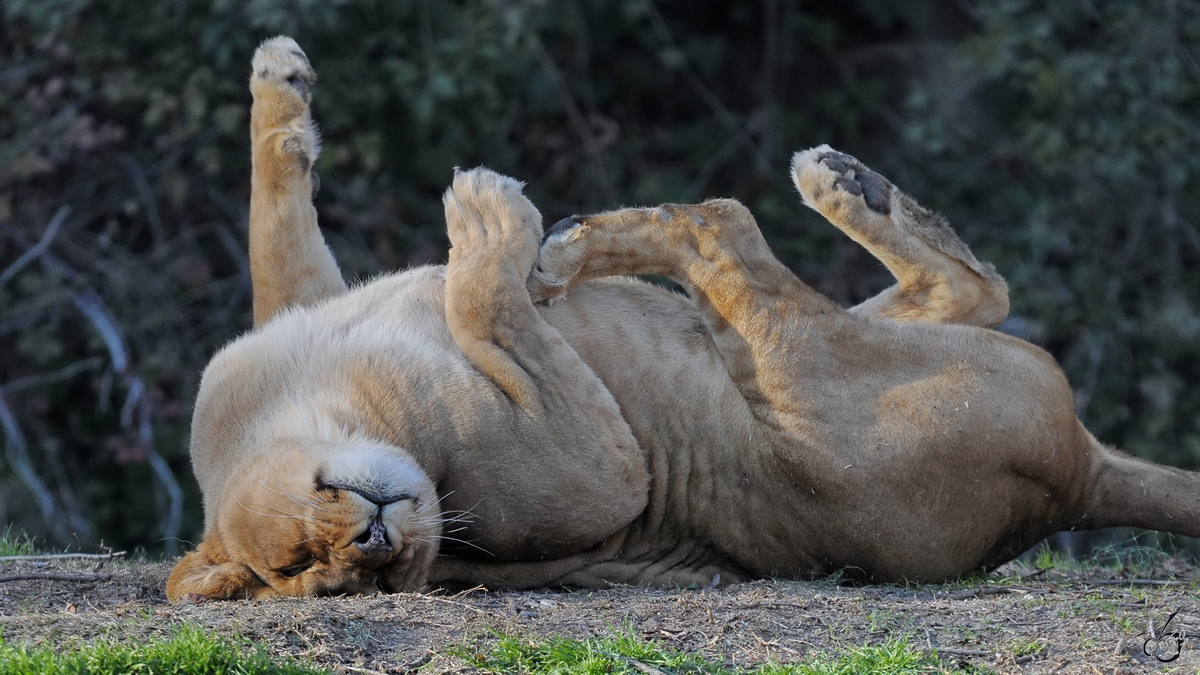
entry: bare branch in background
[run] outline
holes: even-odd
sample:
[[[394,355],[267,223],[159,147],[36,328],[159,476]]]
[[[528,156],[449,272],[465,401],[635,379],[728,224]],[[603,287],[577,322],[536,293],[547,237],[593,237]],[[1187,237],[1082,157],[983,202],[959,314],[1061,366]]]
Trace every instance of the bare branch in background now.
[[[616,200],[616,195],[603,160],[601,149],[589,124],[571,93],[565,78],[555,62],[540,40],[535,40],[536,50],[543,64],[559,92],[560,100],[573,128],[580,137],[586,152],[593,166],[593,171],[602,189],[605,201],[612,202]]]
[[[156,252],[161,249],[165,241],[165,235],[156,200],[152,188],[146,175],[140,164],[128,153],[121,153],[118,157],[119,162],[129,175],[133,182],[141,202],[146,211],[147,219],[150,223],[153,240],[153,248]]]
[[[65,530],[58,506],[51,492],[38,475],[29,457],[27,443],[15,417],[4,398],[0,395],[0,422],[5,434],[5,457],[9,465],[33,496],[45,523],[60,544],[69,544],[71,539]]]
[[[76,362],[58,370],[14,379],[0,386],[0,396],[44,385],[62,382],[67,380],[82,372],[100,367],[104,361],[99,357],[90,357]]]
[[[112,364],[112,371],[123,380],[128,390],[121,414],[122,428],[135,433],[148,465],[167,493],[167,510],[159,522],[167,554],[177,554],[179,530],[182,524],[183,492],[169,465],[154,449],[153,406],[144,383],[133,371],[128,349],[117,324],[98,295],[89,287],[85,291],[70,293],[71,301],[101,336]],[[39,477],[29,457],[27,441],[8,405],[0,397],[0,422],[6,435],[6,458],[16,474],[33,494],[47,526],[61,544],[72,543],[65,524],[68,520],[76,531],[86,533],[95,529],[75,503],[74,495],[60,467],[55,467],[63,493],[64,506],[76,505],[66,515],[46,483]],[[47,252],[71,210],[65,205],[57,211],[40,240],[0,275],[0,285],[12,279],[31,262],[40,259],[75,284],[85,283],[85,279],[69,266]],[[79,373],[99,366],[102,362],[98,356],[76,362],[56,371],[24,377],[0,386],[0,396],[39,385],[64,381]],[[152,194],[142,193],[143,200],[147,199],[158,247],[162,247],[161,228]],[[149,187],[139,166],[130,157],[125,168],[141,187]],[[102,399],[106,401],[112,377],[105,377],[106,386],[102,386]]]
[[[159,520],[167,555],[172,556],[178,553],[178,538],[182,521],[183,493],[181,486],[167,463],[154,449],[153,417],[151,401],[142,379],[133,373],[128,360],[128,353],[116,324],[95,293],[76,293],[71,297],[74,303],[102,336],[109,351],[114,370],[124,379],[128,392],[120,414],[122,427],[136,432],[140,446],[153,472],[167,493],[168,507],[166,517]]]
[[[679,67],[679,71],[691,90],[709,109],[717,119],[731,134],[733,138],[739,138],[743,128],[737,117],[703,81],[690,65],[685,60]],[[654,0],[643,0],[653,26],[663,44],[682,55],[683,51],[674,37],[665,19],[659,11]],[[774,182],[783,180],[777,178],[778,172],[761,150],[750,138],[745,137],[740,144],[749,157],[754,160],[760,172]]]
[[[37,243],[23,254],[0,274],[0,286],[4,285],[29,264],[44,254],[48,249],[71,211],[69,206],[61,206],[52,218],[43,235]]]
[[[89,320],[105,342],[114,370],[119,373],[125,374],[129,367],[129,362],[126,350],[118,328],[101,304],[99,298],[86,296],[80,293],[76,293],[71,296],[75,305]]]

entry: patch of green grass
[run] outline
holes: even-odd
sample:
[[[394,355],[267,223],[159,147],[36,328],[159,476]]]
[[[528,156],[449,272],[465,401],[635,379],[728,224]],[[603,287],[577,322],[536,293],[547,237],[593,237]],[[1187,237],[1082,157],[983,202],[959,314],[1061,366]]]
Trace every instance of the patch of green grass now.
[[[1010,647],[1016,657],[1040,654],[1045,649],[1046,643],[1038,639],[1016,638],[1010,642]]]
[[[484,672],[529,675],[635,675],[639,673],[702,673],[712,675],[910,675],[951,672],[950,668],[932,655],[912,649],[902,641],[892,641],[876,646],[851,647],[833,658],[822,653],[803,662],[787,664],[768,664],[750,669],[729,667],[697,655],[676,651],[650,641],[640,640],[627,631],[610,637],[588,639],[581,641],[567,638],[533,639],[503,636],[487,654],[460,650],[455,654]]]
[[[252,648],[243,641],[214,637],[199,628],[180,626],[172,638],[144,643],[127,643],[106,639],[89,644],[65,648],[60,645],[49,645],[33,648],[9,645],[0,638],[0,675],[115,675],[129,673],[163,673],[197,675],[323,675],[329,672],[306,666],[294,661],[273,658],[260,648]]]
[[[1018,561],[1015,566],[1020,576],[1040,570],[1049,569],[1064,573],[1085,574],[1103,570],[1135,576],[1161,572],[1161,568],[1169,561],[1178,559],[1195,564],[1194,555],[1182,550],[1166,551],[1161,541],[1148,537],[1156,533],[1146,533],[1142,538],[1135,536],[1099,547],[1079,557],[1072,557],[1063,552],[1051,549],[1047,542],[1040,545],[1032,557],[1024,561]]]
[[[11,523],[4,530],[0,537],[0,557],[26,555],[32,555],[36,553],[36,549],[33,539],[26,532],[14,533],[12,527]]]
[[[949,668],[934,656],[913,650],[902,641],[890,641],[882,645],[855,647],[845,650],[836,658],[828,658],[823,654],[804,663],[781,665],[772,664],[752,671],[758,675],[908,675],[952,672]]]
[[[666,649],[654,643],[640,640],[627,632],[610,637],[580,641],[562,637],[536,640],[502,636],[489,653],[462,653],[458,654],[475,666],[487,672],[502,673],[603,675],[639,672],[636,664],[672,671],[714,673],[723,672],[702,657]]]

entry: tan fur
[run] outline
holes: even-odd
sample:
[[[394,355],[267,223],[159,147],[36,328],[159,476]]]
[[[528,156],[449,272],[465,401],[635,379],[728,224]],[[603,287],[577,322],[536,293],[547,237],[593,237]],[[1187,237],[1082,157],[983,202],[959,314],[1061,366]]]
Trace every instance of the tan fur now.
[[[205,372],[193,423],[192,458],[205,501],[205,540],[172,572],[167,595],[231,598],[415,589],[430,581],[508,586],[707,583],[765,576],[805,577],[845,569],[872,580],[940,580],[999,564],[1055,530],[1129,524],[1200,536],[1200,477],[1120,455],[1099,445],[1074,417],[1070,387],[1050,356],[1030,345],[988,330],[1008,313],[1007,288],[991,266],[979,263],[945,223],[853,158],[820,147],[796,155],[792,174],[804,200],[882,260],[898,278],[897,286],[847,311],[808,288],[772,256],[748,210],[733,200],[617,211],[561,221],[541,245],[541,217],[515,181],[483,169],[457,173],[444,201],[452,250],[447,267],[417,267],[347,291],[316,227],[308,171],[317,146],[306,103],[311,70],[294,42],[276,37],[255,54],[251,231],[256,329],[218,352]],[[663,273],[685,285],[687,297],[614,275]]]

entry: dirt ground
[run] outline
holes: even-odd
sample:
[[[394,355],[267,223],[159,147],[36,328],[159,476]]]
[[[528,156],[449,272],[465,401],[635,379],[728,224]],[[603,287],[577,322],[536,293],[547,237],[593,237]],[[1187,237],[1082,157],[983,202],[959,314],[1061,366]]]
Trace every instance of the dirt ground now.
[[[711,590],[616,589],[599,591],[492,592],[480,589],[454,594],[444,592],[353,597],[169,604],[162,593],[171,564],[113,560],[0,561],[0,630],[7,643],[61,644],[107,636],[136,641],[169,634],[175,624],[190,623],[219,634],[241,634],[274,652],[297,655],[344,673],[403,673],[425,664],[428,672],[471,671],[447,647],[485,650],[497,635],[590,637],[625,629],[675,649],[699,653],[734,666],[807,660],[820,653],[835,654],[847,647],[899,639],[917,649],[938,649],[946,662],[1002,673],[1088,673],[1197,672],[1200,667],[1200,570],[1173,560],[1139,572],[1132,582],[1107,569],[1077,572],[1010,567],[976,583],[926,586],[840,586],[831,581],[813,583],[764,581]],[[96,574],[112,576],[104,580],[2,580],[20,574]],[[1143,653],[1151,625],[1159,641],[1148,644],[1164,659],[1179,651],[1178,659],[1165,664]],[[1178,611],[1165,632],[1162,624]]]

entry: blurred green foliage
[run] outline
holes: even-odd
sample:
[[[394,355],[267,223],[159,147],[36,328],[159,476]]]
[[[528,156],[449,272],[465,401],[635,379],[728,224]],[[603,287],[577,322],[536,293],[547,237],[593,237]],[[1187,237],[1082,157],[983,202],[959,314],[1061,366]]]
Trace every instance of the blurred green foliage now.
[[[248,194],[248,61],[259,40],[282,32],[298,39],[319,73],[313,109],[324,135],[318,208],[324,229],[347,274],[358,278],[446,257],[440,198],[454,166],[485,165],[522,179],[547,220],[612,206],[735,196],[753,207],[771,244],[802,278],[844,304],[862,300],[889,282],[883,268],[815,215],[803,211],[785,172],[790,152],[824,142],[861,156],[931,207],[944,211],[982,258],[992,260],[1011,283],[1015,316],[1008,327],[1048,347],[1068,369],[1089,425],[1102,439],[1169,464],[1200,467],[1200,404],[1194,355],[1200,278],[1190,273],[1200,253],[1196,192],[1200,14],[1190,3],[1105,0],[1071,3],[852,0],[825,6],[791,1],[645,0],[290,0],[135,2],[131,0],[7,0],[0,9],[0,398],[6,449],[0,464],[0,520],[63,545],[99,543],[173,551],[174,537],[198,537],[200,504],[186,452],[188,418],[199,374],[213,350],[249,327],[249,276],[244,248]]]
[[[994,262],[1010,282],[1014,312],[1029,322],[1023,328],[1060,360],[1076,388],[1077,410],[1098,438],[1150,459],[1194,469],[1200,467],[1200,368],[1197,349],[1200,326],[1200,82],[1200,8],[1191,3],[1105,1],[1057,3],[1006,0],[979,4],[981,29],[962,43],[945,77],[930,80],[910,91],[902,150],[911,161],[903,183],[940,208],[975,241],[977,254]]]

